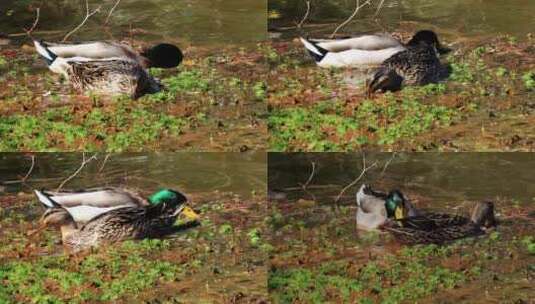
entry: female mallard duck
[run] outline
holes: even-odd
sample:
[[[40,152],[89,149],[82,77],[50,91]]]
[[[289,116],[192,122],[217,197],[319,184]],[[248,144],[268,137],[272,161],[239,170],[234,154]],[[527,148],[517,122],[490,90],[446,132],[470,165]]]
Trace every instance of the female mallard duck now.
[[[401,89],[402,85],[424,85],[437,82],[446,76],[447,72],[446,68],[441,63],[438,54],[447,50],[442,48],[435,33],[431,31],[420,31],[415,35],[411,41],[417,40],[413,43],[409,42],[406,49],[393,55],[384,61],[381,65],[375,72],[371,80],[367,82],[367,93],[369,95],[377,91],[393,91]]]
[[[431,243],[436,244],[440,244],[462,238],[484,234],[483,228],[487,228],[495,225],[496,221],[494,215],[494,204],[491,202],[479,202],[473,209],[470,218],[456,215],[433,213],[428,213],[412,217],[397,219],[395,225],[389,226],[383,226],[383,229],[391,233],[395,239],[402,243],[411,244],[426,244]]]
[[[91,92],[110,95],[125,94],[134,99],[138,98],[145,94],[155,93],[161,90],[161,84],[152,77],[143,67],[138,60],[127,56],[119,56],[99,58],[85,57],[81,56],[69,57],[63,57],[55,53],[44,43],[34,40],[34,44],[38,53],[44,58],[52,72],[62,74],[71,84],[74,89],[81,93],[86,93]],[[79,53],[75,55],[83,55]]]
[[[161,235],[174,224],[178,215],[183,214],[187,217],[194,220],[198,219],[198,215],[190,208],[185,205],[185,200],[171,201],[166,200],[159,204],[140,207],[125,207],[112,210],[101,214],[82,225],[77,224],[69,210],[63,207],[47,197],[50,200],[46,203],[55,207],[47,209],[41,219],[41,226],[38,231],[50,226],[60,227],[61,229],[63,244],[70,250],[76,252],[87,248],[99,246],[106,243],[112,243],[130,239],[139,239],[151,237],[156,237]]]
[[[404,51],[408,48],[423,43],[430,44],[434,43],[433,36],[436,37],[435,32],[424,30],[416,33],[406,45],[388,35],[366,35],[358,37],[338,40],[314,41],[301,38],[301,41],[310,54],[315,60],[318,66],[326,68],[335,67],[364,67],[368,66],[379,65],[395,54]],[[439,46],[437,38],[437,47],[440,52],[445,52],[448,50]]]
[[[356,216],[357,228],[365,230],[374,230],[386,224],[393,219],[401,219],[407,216],[414,216],[418,214],[418,212],[399,190],[391,190],[388,194],[376,191],[373,190],[369,185],[363,184],[356,195],[357,209]]]
[[[115,209],[127,207],[143,207],[151,205],[157,205],[166,202],[169,204],[177,204],[187,201],[186,197],[180,192],[169,189],[163,189],[156,192],[146,199],[133,191],[122,188],[113,188],[96,188],[74,191],[64,191],[58,192],[43,190],[42,191],[36,190],[34,192],[41,203],[48,208],[54,208],[59,205],[70,213],[76,223],[81,223],[86,222],[99,215]]]

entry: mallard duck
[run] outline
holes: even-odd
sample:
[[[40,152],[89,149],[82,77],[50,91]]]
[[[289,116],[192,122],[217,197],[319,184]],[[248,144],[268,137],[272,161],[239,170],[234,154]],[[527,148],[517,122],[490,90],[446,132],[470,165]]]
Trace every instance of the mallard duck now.
[[[130,239],[139,239],[160,236],[175,223],[176,219],[179,214],[183,214],[190,219],[197,220],[198,216],[193,210],[185,205],[185,200],[167,200],[159,204],[140,207],[124,207],[112,210],[101,214],[93,218],[86,223],[82,225],[77,224],[69,210],[63,207],[46,196],[48,200],[47,205],[55,206],[47,209],[40,220],[41,226],[37,231],[39,231],[49,226],[60,227],[62,235],[62,242],[67,249],[74,252],[82,250],[90,247],[96,247],[106,243],[112,243]]]
[[[494,204],[491,202],[480,202],[474,206],[470,218],[457,215],[434,213],[430,213],[422,214],[418,216],[396,219],[395,225],[388,225],[381,227],[385,230],[391,233],[395,239],[402,243],[411,244],[426,244],[431,243],[436,244],[440,244],[462,238],[484,234],[484,229],[495,225],[496,221],[494,215]]]
[[[430,44],[434,43],[433,38],[430,33],[436,37],[435,32],[424,30],[416,33],[409,42],[405,45],[391,36],[385,35],[365,35],[349,39],[316,41],[303,38],[301,40],[305,47],[316,62],[318,66],[326,68],[335,67],[363,67],[379,65],[392,56],[400,52],[405,51],[408,47],[425,43]],[[439,52],[445,52],[448,50],[437,45]]]
[[[80,93],[88,93],[92,92],[100,94],[110,95],[125,94],[134,99],[138,98],[145,94],[155,93],[161,90],[161,84],[152,77],[143,67],[138,61],[127,57],[112,57],[97,59],[85,57],[63,57],[59,56],[50,50],[47,45],[40,41],[34,40],[34,44],[37,51],[44,59],[47,63],[50,70],[55,73],[62,74],[70,83],[73,88]]]
[[[109,42],[98,41],[94,42],[90,42],[74,44],[55,43],[49,42],[44,43],[52,53],[59,57],[66,58],[80,57],[94,59],[94,60],[110,58],[123,58],[133,60],[145,68],[155,67],[158,68],[172,68],[177,66],[183,61],[183,53],[177,46],[166,43],[161,43],[145,49],[140,53],[136,52],[133,48],[125,44],[114,42]]]
[[[401,219],[407,216],[413,216],[418,215],[418,211],[414,207],[399,190],[391,190],[388,194],[373,190],[369,185],[363,184],[356,195],[357,207],[356,217],[357,227],[364,230],[374,230],[384,225],[392,219]]]
[[[143,207],[151,205],[156,205],[165,202],[172,204],[184,203],[187,199],[182,193],[169,189],[163,189],[156,192],[146,199],[130,189],[109,187],[107,188],[96,188],[73,191],[62,191],[58,192],[45,190],[34,190],[36,196],[41,203],[47,208],[54,208],[58,205],[66,209],[77,223],[84,223],[99,215],[115,209],[127,207]]]
[[[444,78],[447,73],[446,68],[440,63],[439,54],[447,51],[447,49],[441,47],[438,38],[434,32],[430,31],[419,31],[413,38],[404,50],[393,55],[384,61],[381,65],[375,72],[371,80],[367,81],[367,93],[369,95],[377,91],[393,91],[398,90],[404,85],[425,85],[431,83],[435,83]]]

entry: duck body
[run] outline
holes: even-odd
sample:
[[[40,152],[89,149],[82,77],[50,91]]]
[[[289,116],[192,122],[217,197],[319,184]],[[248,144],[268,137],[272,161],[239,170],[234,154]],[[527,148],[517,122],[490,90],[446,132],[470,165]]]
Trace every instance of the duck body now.
[[[159,205],[140,207],[126,207],[115,209],[105,213],[101,214],[82,225],[76,224],[70,213],[64,208],[59,207],[47,209],[43,217],[47,224],[54,222],[61,226],[62,240],[63,244],[70,250],[75,252],[92,247],[97,247],[103,244],[113,243],[131,239],[140,239],[159,236],[166,229],[172,227],[178,215],[183,211],[184,205],[171,207],[164,203]]]
[[[70,83],[73,88],[78,92],[84,94],[93,92],[94,93],[106,95],[113,95],[126,94],[135,100],[145,94],[150,94],[155,93],[161,90],[161,84],[154,79],[136,60],[128,57],[113,57],[97,59],[79,56],[71,57],[61,57],[51,51],[48,46],[38,41],[33,42],[39,54],[44,58],[48,65],[49,70],[55,73],[62,74]]]
[[[96,247],[106,243],[112,243],[130,239],[139,239],[151,237],[157,237],[173,226],[179,214],[184,214],[188,217],[195,220],[199,217],[193,210],[185,205],[187,199],[178,192],[164,189],[154,194],[150,199],[153,204],[144,206],[122,207],[101,213],[83,224],[77,223],[69,210],[46,195],[42,199],[47,200],[46,204],[54,207],[47,208],[41,220],[43,227],[52,225],[61,227],[62,239],[63,243],[68,249],[76,252],[91,247]]]
[[[420,45],[409,48],[392,56],[384,61],[374,74],[371,81],[368,85],[368,91],[372,93],[378,91],[393,91],[401,89],[402,86],[409,85],[425,85],[431,83],[436,83],[442,78],[445,73],[445,69],[442,65],[434,48],[430,46]]]
[[[302,38],[301,41],[311,56],[315,59],[316,63],[319,67],[326,68],[359,67],[377,66],[393,55],[406,49],[400,42],[391,37],[376,35],[367,35],[361,37],[339,40],[316,42]]]
[[[494,214],[494,205],[490,202],[481,202],[474,207],[470,218],[457,215],[444,214],[438,213],[428,213],[417,216],[404,218],[396,221],[395,225],[391,226],[383,226],[383,229],[392,234],[397,241],[407,244],[441,244],[463,238],[481,235],[485,233],[484,229],[496,225]]]
[[[149,201],[131,190],[123,188],[115,188],[109,187],[107,188],[96,188],[73,191],[60,191],[60,192],[44,190],[35,190],[35,195],[44,206],[48,208],[52,208],[56,205],[50,203],[51,200],[62,207],[67,209],[77,223],[84,223],[99,215],[115,209],[127,207],[141,207],[150,205]]]
[[[376,230],[389,222],[393,219],[399,219],[403,217],[405,213],[415,214],[415,210],[410,203],[405,198],[401,192],[394,190],[389,193],[385,193],[373,190],[369,185],[363,184],[356,195],[357,206],[356,219],[358,229],[367,230]]]

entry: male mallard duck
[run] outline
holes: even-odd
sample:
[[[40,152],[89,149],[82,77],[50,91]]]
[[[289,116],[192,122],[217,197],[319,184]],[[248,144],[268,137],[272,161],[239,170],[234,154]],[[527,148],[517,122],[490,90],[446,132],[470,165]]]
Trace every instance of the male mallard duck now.
[[[397,225],[382,227],[387,231],[391,233],[395,239],[403,243],[412,244],[424,244],[429,243],[440,244],[462,238],[480,235],[484,233],[483,227],[487,228],[495,225],[496,221],[494,215],[494,204],[491,202],[479,202],[473,209],[470,218],[454,215],[434,213],[429,213],[413,217],[409,217],[395,220]]]
[[[182,61],[183,57],[183,53],[177,46],[166,43],[161,43],[145,49],[139,54],[130,46],[122,43],[97,41],[98,42],[92,42],[73,44],[54,43],[48,42],[44,43],[52,53],[59,57],[66,58],[79,57],[88,58],[96,60],[110,58],[123,58],[133,60],[139,63],[142,67],[147,68],[153,67],[160,68],[172,68],[178,66]]]
[[[45,190],[40,191],[36,189],[34,192],[41,203],[48,208],[54,208],[58,205],[66,209],[77,223],[86,222],[99,215],[115,209],[127,207],[143,207],[151,205],[157,205],[166,202],[169,204],[178,204],[186,201],[186,197],[180,192],[168,189],[163,189],[156,192],[146,199],[142,197],[133,191],[122,188],[96,188],[74,191],[65,191],[57,192]]]
[[[388,194],[376,191],[373,190],[369,185],[363,184],[356,195],[357,207],[356,220],[358,228],[365,230],[374,230],[384,225],[392,219],[401,219],[407,216],[414,216],[418,214],[418,212],[414,207],[404,196],[399,190],[391,190]]]
[[[140,207],[125,207],[112,210],[101,214],[93,218],[83,225],[78,225],[69,210],[56,203],[48,197],[47,205],[55,206],[47,209],[41,219],[41,226],[38,231],[50,226],[61,227],[63,245],[74,252],[91,247],[95,247],[105,243],[112,243],[130,239],[139,239],[159,236],[172,226],[175,222],[178,215],[183,214],[187,217],[194,220],[198,219],[198,215],[190,208],[185,205],[185,197],[182,196],[180,200],[166,200],[159,204]]]
[[[450,50],[442,48],[435,33],[431,31],[419,31],[413,38],[404,51],[399,52],[386,59],[375,72],[371,81],[367,81],[367,91],[368,95],[377,91],[390,91],[399,90],[404,85],[423,85],[431,83],[436,83],[446,75],[446,68],[440,63],[439,54]]]
[[[134,99],[138,98],[145,94],[155,93],[161,90],[161,84],[154,79],[143,67],[137,60],[125,56],[96,59],[89,57],[62,57],[52,52],[48,46],[41,42],[34,40],[34,44],[38,53],[44,58],[47,63],[50,70],[55,73],[62,74],[71,84],[75,90],[81,93],[93,92],[101,94],[107,94],[111,95],[122,94],[128,95]]]
[[[430,33],[436,37],[434,32],[425,30],[417,32],[406,45],[392,37],[387,35],[365,35],[358,37],[338,40],[316,41],[301,38],[301,41],[310,54],[315,60],[318,66],[326,68],[335,67],[364,67],[368,66],[379,65],[395,54],[404,51],[408,48],[423,43],[430,44],[434,43],[433,38]],[[448,50],[441,47],[437,44],[438,49],[441,53]]]

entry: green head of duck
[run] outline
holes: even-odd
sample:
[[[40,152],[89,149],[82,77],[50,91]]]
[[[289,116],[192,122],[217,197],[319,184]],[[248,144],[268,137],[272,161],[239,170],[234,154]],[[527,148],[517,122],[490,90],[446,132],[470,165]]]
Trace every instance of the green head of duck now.
[[[188,199],[181,193],[177,191],[169,189],[162,189],[149,196],[148,200],[151,205],[158,205],[164,203],[174,207],[181,207],[180,213],[184,215],[191,220],[196,220],[200,217],[194,210],[187,206],[182,206]]]
[[[396,190],[392,190],[388,195],[385,201],[385,206],[387,213],[388,218],[392,218],[392,217],[397,220],[402,219],[404,216],[404,204],[405,200],[403,196],[400,191]]]

